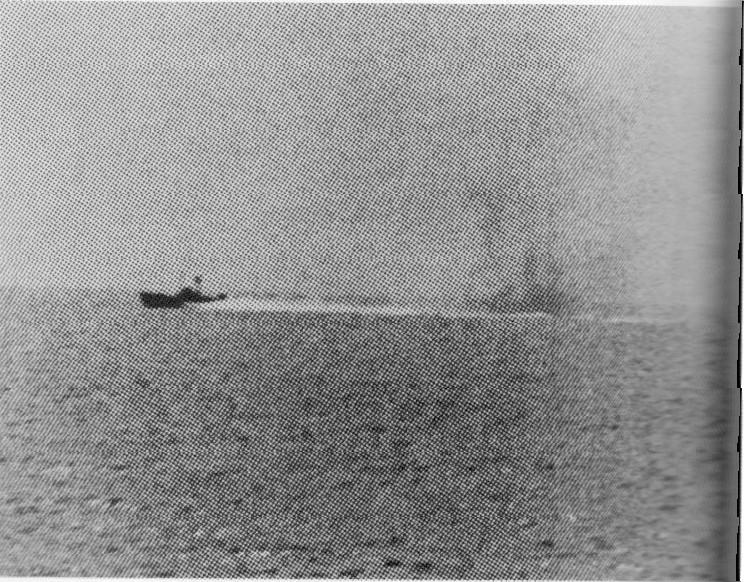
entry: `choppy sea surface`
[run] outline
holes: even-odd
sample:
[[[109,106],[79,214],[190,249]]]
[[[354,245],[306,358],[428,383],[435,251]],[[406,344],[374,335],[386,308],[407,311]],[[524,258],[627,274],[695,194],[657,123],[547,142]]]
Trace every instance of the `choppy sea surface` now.
[[[731,451],[726,448],[736,407],[735,361],[730,330],[710,319],[585,316],[493,317],[426,317],[413,313],[347,313],[193,309],[145,310],[131,294],[4,291],[0,299],[0,575],[414,578],[723,578],[722,554],[732,534],[727,525]]]

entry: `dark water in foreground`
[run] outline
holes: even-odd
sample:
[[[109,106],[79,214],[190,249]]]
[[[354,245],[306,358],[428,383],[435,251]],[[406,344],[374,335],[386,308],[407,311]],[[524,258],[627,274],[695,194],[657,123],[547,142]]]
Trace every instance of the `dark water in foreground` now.
[[[680,322],[616,322],[564,319],[449,320],[415,317],[143,310],[131,297],[54,299],[20,295],[4,297],[0,350],[0,575],[136,576],[518,578],[721,578],[724,525],[725,436],[735,396],[722,371],[732,358],[721,328]]]

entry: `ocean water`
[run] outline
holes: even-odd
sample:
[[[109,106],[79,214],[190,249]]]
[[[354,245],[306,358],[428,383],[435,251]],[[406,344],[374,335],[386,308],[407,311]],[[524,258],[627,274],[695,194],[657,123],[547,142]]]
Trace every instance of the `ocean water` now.
[[[724,517],[731,456],[725,446],[736,397],[731,378],[731,337],[713,320],[587,317],[444,318],[405,314],[313,313],[144,309],[129,295],[4,291],[0,348],[0,573],[6,575],[284,577],[720,579],[729,531]]]

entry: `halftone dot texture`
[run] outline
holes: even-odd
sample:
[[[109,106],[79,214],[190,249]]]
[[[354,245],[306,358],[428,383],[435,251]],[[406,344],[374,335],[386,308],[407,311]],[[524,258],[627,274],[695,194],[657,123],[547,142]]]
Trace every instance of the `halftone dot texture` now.
[[[0,10],[0,186],[0,272],[5,319],[0,326],[0,573],[9,574],[128,576],[475,578],[720,578],[725,386],[719,372],[728,344],[720,328],[692,332],[686,322],[639,317],[652,275],[669,288],[674,254],[654,221],[677,203],[683,218],[698,211],[684,185],[700,180],[718,193],[711,165],[682,143],[721,144],[721,76],[692,68],[713,96],[690,94],[667,57],[691,41],[677,29],[712,37],[734,11],[608,7],[106,4],[4,4]],[[505,313],[501,319],[145,310],[134,302],[136,289],[174,288],[198,272],[217,290],[383,303],[446,304]],[[694,58],[718,71],[728,62],[715,43],[697,41]],[[696,280],[718,272],[683,255]],[[683,183],[664,171],[667,158],[681,165]],[[511,312],[554,312],[558,317],[516,317]],[[636,320],[604,318],[609,311],[637,314]],[[24,290],[63,286],[94,291]],[[693,133],[670,131],[679,118]]]

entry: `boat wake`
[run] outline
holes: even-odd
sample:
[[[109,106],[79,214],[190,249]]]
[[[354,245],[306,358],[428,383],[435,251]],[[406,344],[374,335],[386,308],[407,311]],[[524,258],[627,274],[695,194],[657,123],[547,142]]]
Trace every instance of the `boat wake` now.
[[[403,317],[410,316],[425,316],[452,319],[492,319],[515,318],[543,318],[552,316],[543,312],[495,312],[440,308],[435,306],[420,305],[362,305],[343,303],[338,303],[316,300],[285,300],[242,298],[235,298],[207,304],[199,305],[200,309],[207,311],[248,312],[314,313],[333,314],[354,314],[372,316]]]
[[[531,311],[493,311],[422,304],[397,305],[391,304],[365,305],[309,299],[303,300],[275,299],[266,299],[247,297],[240,297],[195,305],[198,310],[214,312],[255,313],[269,312],[280,313],[354,314],[362,316],[383,317],[426,317],[457,320],[467,319],[476,320],[535,319],[550,320],[554,319],[593,322],[609,325],[656,325],[674,323],[685,319],[681,317],[665,317],[642,315],[614,315],[590,312],[553,314],[539,310]]]

